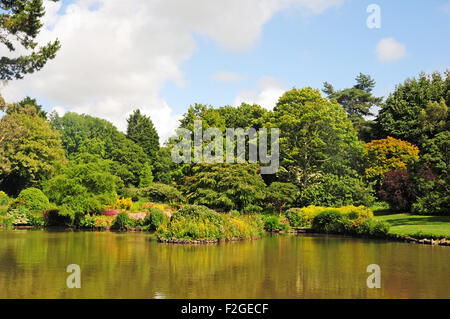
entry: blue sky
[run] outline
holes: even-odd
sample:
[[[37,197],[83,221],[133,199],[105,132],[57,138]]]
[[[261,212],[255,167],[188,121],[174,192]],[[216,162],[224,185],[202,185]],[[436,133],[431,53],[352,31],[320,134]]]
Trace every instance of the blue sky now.
[[[233,100],[243,88],[256,88],[259,77],[270,76],[282,80],[286,88],[310,86],[321,89],[324,81],[330,82],[337,88],[344,88],[354,85],[354,79],[360,72],[371,75],[376,81],[375,95],[385,96],[399,83],[410,77],[416,76],[421,71],[430,72],[436,70],[443,71],[450,66],[450,12],[444,12],[441,7],[450,1],[377,1],[381,8],[382,25],[380,29],[368,29],[365,22],[369,15],[365,8],[374,1],[350,1],[339,8],[329,10],[322,14],[305,18],[298,12],[286,10],[277,14],[264,26],[261,39],[255,46],[246,52],[232,53],[222,49],[210,39],[200,36],[196,37],[198,48],[196,54],[182,66],[188,82],[187,86],[179,87],[173,83],[167,83],[161,94],[176,110],[183,111],[188,106],[196,102],[217,106],[233,104]],[[379,62],[375,53],[376,46],[379,40],[386,37],[393,37],[406,46],[407,56],[397,61],[389,62]],[[211,75],[221,70],[234,72],[243,75],[243,80],[231,83],[220,83],[211,80]]]
[[[126,126],[126,117],[137,107],[151,117],[163,140],[169,136],[178,125],[178,120],[191,104],[200,103],[216,106],[236,105],[241,102],[258,103],[267,108],[273,107],[281,93],[293,87],[305,87],[322,88],[325,80],[339,89],[353,86],[355,77],[361,72],[370,75],[377,81],[374,93],[378,96],[385,96],[408,77],[416,76],[421,72],[444,71],[450,67],[450,1],[437,0],[425,1],[290,0],[144,0],[64,0],[58,3],[46,1],[45,27],[40,36],[43,43],[59,38],[63,46],[55,58],[44,69],[21,80],[12,82],[0,92],[8,102],[14,102],[28,95],[36,98],[49,111],[86,113],[108,119],[123,131]],[[369,29],[365,23],[369,15],[366,10],[370,4],[377,4],[381,10],[381,28]]]

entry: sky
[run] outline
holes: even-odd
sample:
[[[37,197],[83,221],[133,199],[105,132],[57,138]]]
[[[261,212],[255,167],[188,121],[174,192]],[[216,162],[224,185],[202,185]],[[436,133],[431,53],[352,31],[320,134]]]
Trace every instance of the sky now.
[[[163,142],[172,134],[190,105],[201,103],[218,107],[226,105],[238,105],[242,102],[257,103],[268,109],[272,109],[283,92],[292,88],[312,87],[322,89],[325,80],[338,89],[354,86],[354,78],[361,72],[371,76],[376,80],[375,96],[386,96],[407,78],[416,76],[421,72],[445,71],[450,65],[450,1],[435,0],[427,1],[388,0],[384,1],[341,0],[72,0],[54,3],[47,0],[44,27],[39,36],[39,42],[43,44],[58,38],[62,46],[56,57],[41,70],[22,79],[2,84],[0,92],[8,103],[18,101],[27,96],[35,98],[49,112],[55,110],[61,115],[68,111],[88,114],[112,121],[122,131],[126,131],[126,119],[136,107],[151,117]],[[0,56],[15,56],[5,48],[0,48]],[[380,19],[373,19],[375,12],[370,5],[377,5]]]

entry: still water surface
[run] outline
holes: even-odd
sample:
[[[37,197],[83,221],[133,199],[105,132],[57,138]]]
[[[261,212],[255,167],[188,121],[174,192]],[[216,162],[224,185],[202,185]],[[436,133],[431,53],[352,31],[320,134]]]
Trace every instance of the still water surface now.
[[[16,231],[0,231],[0,298],[450,298],[450,248],[392,242],[329,236],[269,236],[260,240],[204,246],[160,244],[150,233],[138,233],[39,231]],[[81,289],[68,289],[66,285],[66,267],[70,264],[78,264],[81,268]],[[381,289],[368,289],[366,283],[367,276],[366,268],[369,264],[378,264],[381,268]]]

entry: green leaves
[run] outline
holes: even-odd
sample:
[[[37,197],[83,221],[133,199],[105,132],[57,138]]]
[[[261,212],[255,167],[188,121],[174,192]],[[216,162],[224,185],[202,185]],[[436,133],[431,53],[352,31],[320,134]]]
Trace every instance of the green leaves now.
[[[49,60],[54,58],[61,46],[59,40],[56,40],[36,49],[37,45],[35,39],[39,33],[43,25],[41,19],[45,13],[42,0],[34,0],[6,1],[0,1],[1,8],[5,11],[0,15],[0,28],[3,31],[0,40],[10,51],[15,51],[16,47],[14,43],[20,43],[25,50],[30,54],[13,58],[5,57],[0,57],[0,79],[4,80],[21,79],[26,74],[32,73],[41,69]]]

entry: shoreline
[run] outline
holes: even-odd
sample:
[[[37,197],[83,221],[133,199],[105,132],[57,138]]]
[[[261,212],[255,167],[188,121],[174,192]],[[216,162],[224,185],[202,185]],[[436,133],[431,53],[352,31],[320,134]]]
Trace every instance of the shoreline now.
[[[278,231],[267,232],[267,234],[272,234],[301,235],[307,234],[326,235],[330,235],[354,238],[368,239],[385,240],[415,244],[429,245],[434,246],[450,246],[450,239],[444,238],[437,240],[430,238],[415,238],[411,236],[394,234],[390,233],[383,237],[354,236],[342,234],[328,234],[316,232],[310,228],[293,228],[288,231]],[[170,238],[157,237],[157,242],[168,244],[184,244],[195,245],[218,244],[222,242],[255,241],[260,238],[232,238],[228,239],[224,238],[218,239],[192,239]],[[117,230],[109,228],[86,229],[80,228],[51,227],[35,226],[28,226],[25,225],[21,226],[14,226],[8,229],[0,225],[0,230],[36,230],[43,229],[41,230],[58,229],[64,231],[69,230],[99,232],[115,232],[119,233],[134,232],[149,232],[139,228],[132,228],[124,230]]]

